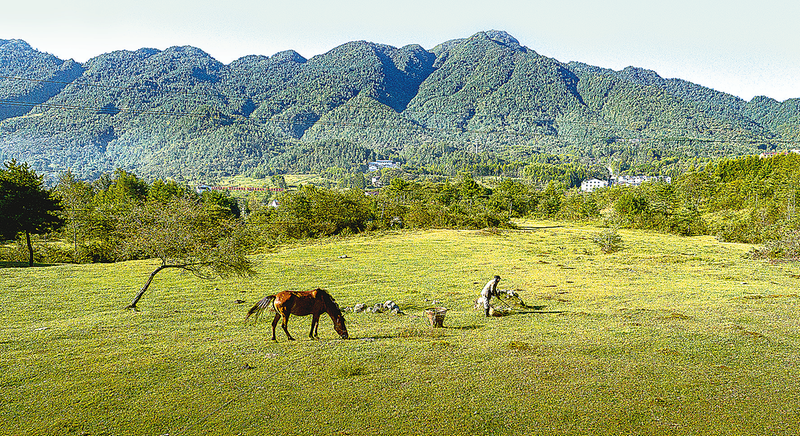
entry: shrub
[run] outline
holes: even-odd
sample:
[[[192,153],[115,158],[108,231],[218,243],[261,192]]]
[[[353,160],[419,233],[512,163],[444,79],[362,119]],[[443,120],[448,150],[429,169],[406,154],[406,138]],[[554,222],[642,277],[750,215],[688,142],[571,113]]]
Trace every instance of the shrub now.
[[[796,261],[800,260],[800,231],[787,231],[780,238],[769,240],[760,247],[756,247],[750,250],[748,254],[752,259],[763,259],[776,261],[779,260],[787,260]]]
[[[688,206],[690,207],[683,207],[669,217],[668,224],[668,229],[670,233],[676,234],[682,236],[692,236],[704,234],[706,233],[706,225],[697,209],[694,207]]]
[[[621,236],[619,235],[617,227],[611,227],[601,232],[596,234],[592,237],[592,241],[599,246],[602,251],[607,254],[616,252],[621,250],[624,248]]]

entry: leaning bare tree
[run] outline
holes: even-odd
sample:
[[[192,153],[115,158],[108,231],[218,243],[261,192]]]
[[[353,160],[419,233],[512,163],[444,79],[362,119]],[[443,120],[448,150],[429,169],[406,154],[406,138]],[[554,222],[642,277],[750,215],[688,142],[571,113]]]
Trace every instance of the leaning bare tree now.
[[[164,269],[173,268],[188,271],[199,277],[207,279],[221,277],[253,275],[254,271],[246,256],[250,239],[241,221],[204,207],[198,200],[190,198],[177,198],[166,203],[150,202],[136,207],[122,218],[118,227],[120,240],[120,259],[156,258],[161,262],[152,272],[142,288],[126,308],[134,309],[158,273]]]

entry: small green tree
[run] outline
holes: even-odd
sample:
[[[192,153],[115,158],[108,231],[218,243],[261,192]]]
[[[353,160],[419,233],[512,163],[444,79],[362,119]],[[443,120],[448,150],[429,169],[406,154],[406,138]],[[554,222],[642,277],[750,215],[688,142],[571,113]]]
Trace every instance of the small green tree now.
[[[70,170],[60,174],[58,184],[55,189],[60,197],[63,208],[62,216],[65,218],[64,237],[73,243],[73,262],[80,262],[79,248],[83,246],[92,229],[93,222],[92,215],[92,202],[94,191],[91,184],[77,179]]]
[[[550,181],[543,192],[541,194],[541,199],[538,205],[538,211],[541,216],[551,218],[556,216],[561,208],[564,195],[562,187],[551,181]]]
[[[271,178],[272,183],[276,188],[285,190],[286,188],[287,190],[287,184],[283,175],[273,175]]]
[[[156,275],[164,269],[175,268],[190,272],[198,277],[207,278],[251,275],[255,272],[246,256],[251,240],[244,225],[238,220],[216,214],[204,207],[195,199],[183,197],[165,203],[155,202],[148,202],[133,208],[132,212],[120,223],[118,230],[121,239],[119,259],[154,258],[161,261],[127,308],[136,310],[137,304],[149,287]]]
[[[38,175],[25,163],[18,163],[14,160],[5,163],[5,169],[0,169],[0,239],[13,239],[24,233],[29,255],[29,266],[33,266],[34,258],[34,253],[31,241],[31,234],[43,234],[56,230],[64,225],[64,219],[58,215],[62,208],[61,203],[55,194],[44,187],[43,177]]]
[[[138,177],[121,169],[117,169],[113,174],[104,173],[93,184],[95,194],[91,204],[90,220],[84,223],[91,225],[90,244],[91,257],[94,261],[111,262],[115,260],[123,234],[117,231],[120,224],[127,219],[135,208],[142,205],[148,198],[149,184]]]
[[[158,201],[164,203],[166,203],[174,199],[186,196],[192,192],[188,186],[179,184],[173,180],[164,180],[158,179],[153,181],[147,190],[147,201]]]
[[[614,212],[626,222],[638,227],[642,227],[647,221],[647,216],[649,209],[649,204],[647,199],[639,191],[634,188],[626,188],[619,196],[614,204]]]
[[[486,194],[487,190],[482,186],[475,181],[470,174],[465,174],[460,182],[459,189],[462,199],[468,200],[469,203],[472,204],[480,197]]]
[[[241,210],[236,199],[226,192],[226,193],[219,191],[213,190],[203,192],[201,200],[202,199],[203,206],[212,216],[225,217],[232,217],[239,218],[241,215]]]

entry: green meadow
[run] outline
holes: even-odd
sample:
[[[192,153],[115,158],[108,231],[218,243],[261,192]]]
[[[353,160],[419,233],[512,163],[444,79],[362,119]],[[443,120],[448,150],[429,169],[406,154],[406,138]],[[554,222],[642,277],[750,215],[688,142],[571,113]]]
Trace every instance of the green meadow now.
[[[520,230],[484,231],[435,230],[391,232],[289,245],[252,257],[259,275],[251,278],[207,281],[169,270],[159,274],[135,311],[123,310],[157,263],[153,261],[0,269],[0,435],[557,435],[796,435],[800,430],[800,323],[797,318],[800,264],[771,264],[746,258],[749,245],[722,243],[710,237],[682,237],[637,231],[620,231],[626,249],[606,255],[590,240],[601,228],[553,222],[525,222]],[[248,309],[263,296],[287,289],[306,290],[316,287],[328,289],[342,307],[396,301],[406,315],[345,312],[350,340],[340,340],[323,314],[317,340],[307,339],[310,317],[291,317],[288,328],[298,340],[290,343],[279,328],[277,342],[271,341],[271,314],[265,314],[256,326],[242,322]],[[484,283],[497,273],[502,277],[499,289],[515,289],[530,307],[503,317],[484,318],[472,305]],[[436,305],[448,308],[443,329],[430,328],[423,310]]]

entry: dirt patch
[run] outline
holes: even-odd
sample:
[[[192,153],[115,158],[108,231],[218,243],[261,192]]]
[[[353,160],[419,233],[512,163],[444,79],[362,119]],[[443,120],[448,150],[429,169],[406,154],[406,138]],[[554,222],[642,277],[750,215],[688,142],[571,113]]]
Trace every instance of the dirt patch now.
[[[692,317],[678,312],[673,312],[668,315],[660,317],[657,319],[666,320],[687,320],[692,319]]]
[[[758,332],[747,330],[745,327],[737,325],[733,325],[731,328],[735,331],[745,336],[755,340],[762,340],[769,341],[769,338],[762,334]]]
[[[793,294],[782,294],[760,295],[748,295],[740,298],[747,300],[773,299],[776,298],[796,298],[800,297],[800,295],[795,293]]]

